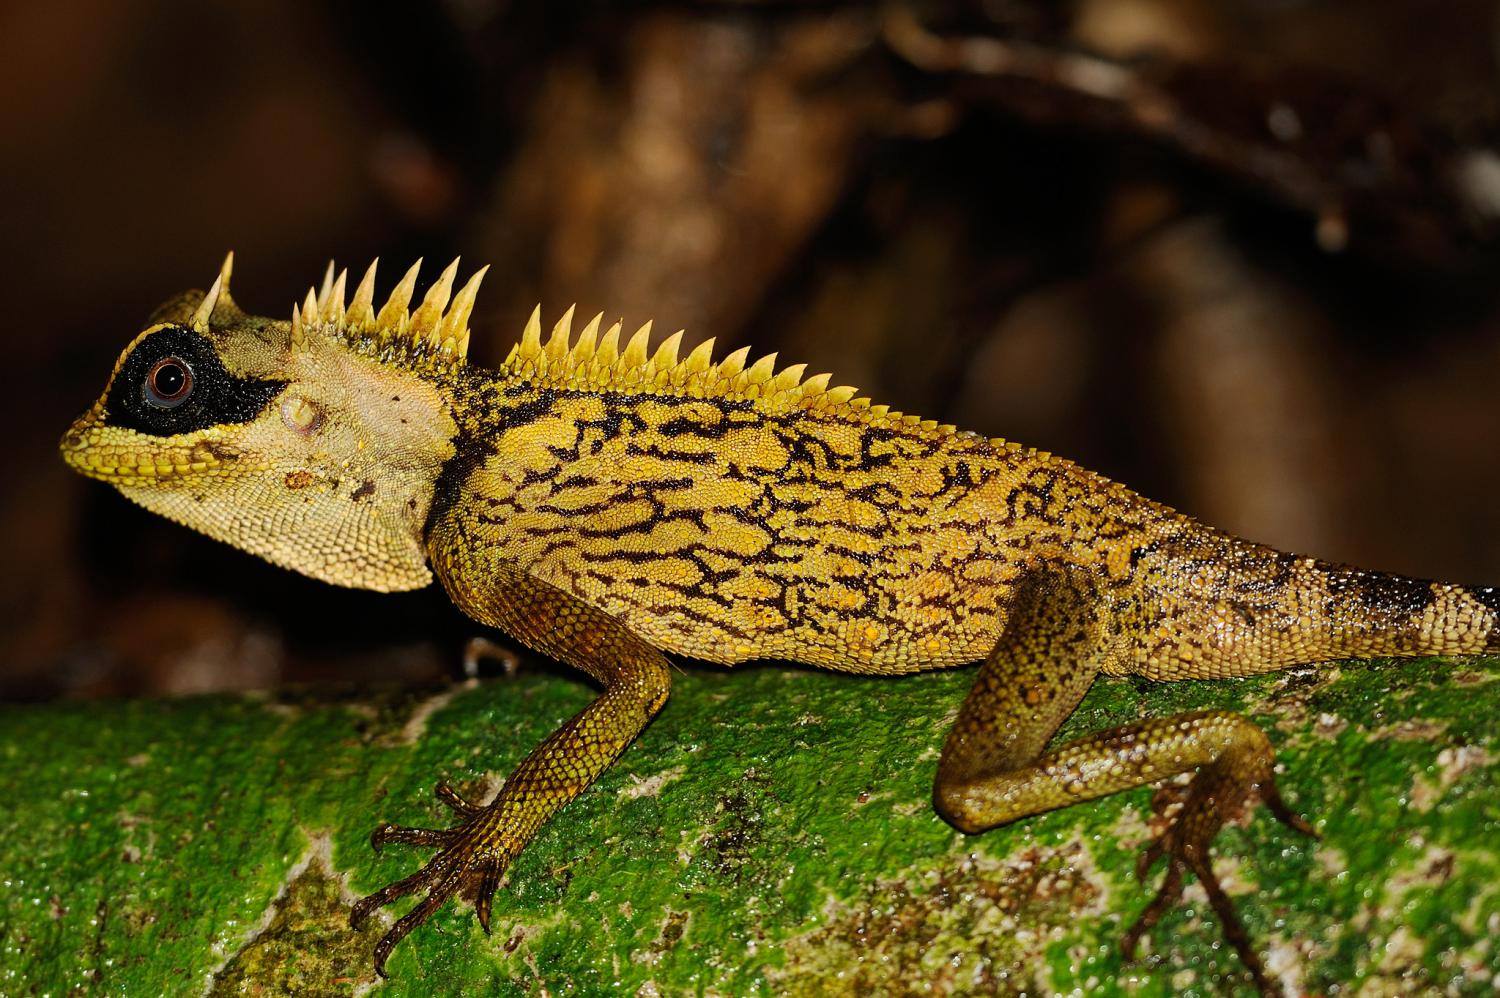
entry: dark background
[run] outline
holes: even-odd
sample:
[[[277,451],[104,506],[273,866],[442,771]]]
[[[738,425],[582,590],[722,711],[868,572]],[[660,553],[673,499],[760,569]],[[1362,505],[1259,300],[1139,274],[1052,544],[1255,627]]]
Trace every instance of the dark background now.
[[[1495,224],[1500,215],[1500,20],[1494,2],[1395,0],[1004,0],[885,8],[835,3],[534,4],[484,0],[407,4],[81,0],[0,7],[0,187],[5,193],[0,283],[10,373],[0,400],[7,455],[0,520],[0,697],[15,699],[255,688],[293,681],[430,680],[453,674],[469,626],[436,590],[397,597],[339,591],[270,567],[136,510],[105,486],[70,476],[54,453],[62,429],[97,396],[118,353],[159,300],[212,279],[225,249],[236,249],[235,298],[254,311],[284,316],[333,255],[353,269],[383,258],[382,294],[412,257],[494,264],[476,314],[475,360],[497,363],[538,300],[554,315],[570,303],[733,345],[775,349],[901,408],[1063,453],[1210,522],[1285,548],[1411,574],[1500,583],[1500,309]]]

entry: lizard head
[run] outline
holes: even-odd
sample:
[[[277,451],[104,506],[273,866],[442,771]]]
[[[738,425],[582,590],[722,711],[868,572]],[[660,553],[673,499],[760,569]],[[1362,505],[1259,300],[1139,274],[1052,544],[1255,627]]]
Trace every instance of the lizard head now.
[[[454,452],[456,428],[447,399],[467,342],[467,318],[478,284],[477,276],[444,315],[454,267],[449,268],[414,314],[406,312],[417,270],[414,266],[377,318],[372,309],[374,266],[346,311],[343,275],[328,278],[287,321],[247,315],[228,296],[232,253],[209,293],[189,292],[161,306],[121,354],[102,396],[66,433],[60,446],[66,463],[85,475],[112,484],[129,499],[166,517],[282,566],[331,583],[383,591],[419,588],[430,582],[423,533],[438,474]]]

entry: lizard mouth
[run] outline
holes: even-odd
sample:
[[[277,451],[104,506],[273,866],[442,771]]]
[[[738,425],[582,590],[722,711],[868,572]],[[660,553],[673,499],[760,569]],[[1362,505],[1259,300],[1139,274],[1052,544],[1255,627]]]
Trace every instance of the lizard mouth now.
[[[232,456],[224,447],[211,446],[201,441],[194,444],[177,444],[146,438],[135,432],[105,425],[97,408],[82,415],[65,434],[60,442],[61,457],[70,468],[87,477],[120,485],[149,485],[169,479],[213,474],[231,460]]]

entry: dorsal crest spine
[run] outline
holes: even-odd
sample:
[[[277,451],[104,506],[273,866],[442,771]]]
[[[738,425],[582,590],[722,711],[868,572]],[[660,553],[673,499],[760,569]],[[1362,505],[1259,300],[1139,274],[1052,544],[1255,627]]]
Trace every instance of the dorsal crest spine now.
[[[642,389],[692,397],[753,399],[772,409],[840,410],[867,423],[952,434],[956,428],[876,405],[849,386],[830,387],[830,374],[805,375],[806,365],[796,363],[777,370],[775,352],[751,360],[749,347],[742,347],[714,362],[712,337],[699,343],[684,357],[680,356],[684,331],[677,330],[651,349],[652,322],[643,323],[621,346],[623,323],[617,320],[601,334],[602,312],[585,323],[576,337],[573,333],[574,306],[564,311],[544,341],[540,305],[532,313],[519,340],[501,365],[500,374],[547,385],[605,391]],[[347,301],[348,272],[330,262],[319,286],[310,287],[303,301],[291,309],[292,350],[310,349],[313,335],[333,336],[357,351],[375,354],[384,360],[416,367],[456,367],[465,364],[471,336],[469,321],[488,266],[477,269],[455,295],[459,261],[456,257],[431,285],[414,311],[410,309],[422,263],[419,258],[405,273],[378,310],[375,304],[375,282],[378,260],[372,262]],[[205,326],[218,309],[237,309],[229,295],[232,252],[193,320]]]
[[[712,338],[699,343],[684,357],[680,356],[684,331],[675,331],[651,350],[651,322],[641,325],[620,348],[623,322],[615,322],[601,337],[602,313],[594,316],[573,337],[574,306],[567,308],[544,340],[540,305],[532,313],[519,340],[501,364],[500,374],[542,385],[599,391],[644,390],[694,397],[755,399],[772,408],[826,410],[842,408],[869,422],[895,426],[916,427],[945,434],[955,432],[953,426],[900,413],[855,397],[857,389],[846,386],[829,388],[830,374],[805,376],[806,364],[795,364],[777,370],[775,352],[751,361],[749,347],[741,347],[714,363]]]
[[[311,335],[332,335],[355,349],[411,366],[457,366],[465,363],[471,336],[469,320],[488,266],[476,270],[456,294],[452,293],[460,260],[455,258],[426,292],[415,310],[409,310],[422,264],[420,259],[408,269],[379,310],[375,309],[375,281],[378,259],[370,264],[351,297],[346,303],[347,270],[337,271],[331,260],[320,287],[310,288],[302,303],[293,306],[291,324],[293,350],[309,348]]]

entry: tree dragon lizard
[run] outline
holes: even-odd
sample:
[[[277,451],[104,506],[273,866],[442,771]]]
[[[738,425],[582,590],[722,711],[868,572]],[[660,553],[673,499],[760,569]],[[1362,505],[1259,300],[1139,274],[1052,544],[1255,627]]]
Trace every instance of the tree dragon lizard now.
[[[1312,834],[1277,794],[1268,737],[1243,715],[1208,710],[1137,721],[1053,747],[1048,742],[1099,674],[1172,680],[1242,676],[1347,657],[1474,654],[1500,651],[1500,591],[1388,576],[1280,552],[1212,529],[1056,456],[896,412],[767,355],[751,363],[744,348],[715,361],[711,339],[679,358],[680,332],[650,350],[650,323],[627,338],[595,317],[574,333],[570,308],[544,339],[538,310],[498,371],[467,364],[469,323],[484,268],[455,293],[456,259],[411,310],[420,260],[376,310],[374,264],[348,298],[346,273],[329,273],[283,321],[245,314],[229,295],[232,253],[208,293],[188,292],[162,305],[120,356],[103,396],[63,436],[66,463],[153,511],[277,564],[338,585],[391,592],[439,582],[467,615],[594,677],[603,693],[529,753],[489,803],[468,800],[441,781],[435,791],[458,819],[446,830],[380,825],[371,841],[437,848],[425,867],[355,903],[352,924],[402,897],[426,891],[374,947],[379,974],[394,946],[454,895],[469,896],[486,931],[502,873],[543,823],[600,776],[668,700],[671,653],[726,665],[768,657],[853,673],[896,674],[982,663],[940,754],[934,795],[937,812],[969,834],[1180,774],[1193,774],[1141,865],[1166,860],[1163,886],[1122,940],[1127,953],[1179,897],[1188,871],[1203,885],[1229,939],[1263,992],[1271,982],[1209,863],[1209,846],[1223,824],[1261,801],[1283,822]]]

